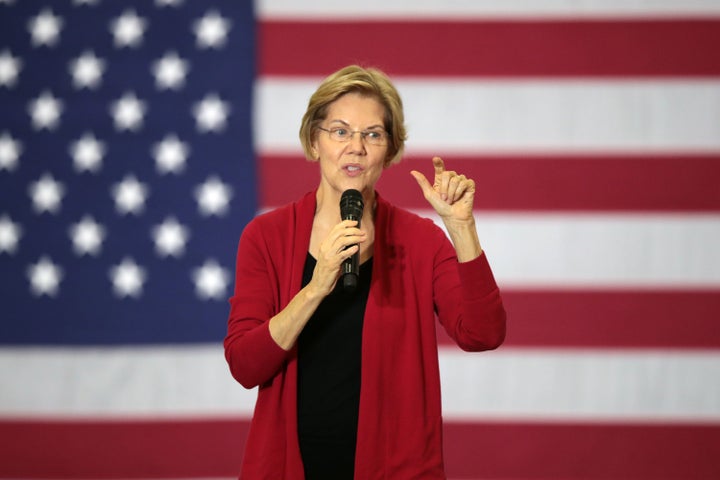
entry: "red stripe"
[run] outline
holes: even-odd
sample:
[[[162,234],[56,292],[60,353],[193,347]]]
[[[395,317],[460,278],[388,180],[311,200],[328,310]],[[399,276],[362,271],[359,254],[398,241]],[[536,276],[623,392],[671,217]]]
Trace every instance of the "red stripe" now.
[[[264,75],[312,75],[323,76],[351,62],[378,66],[392,75],[507,76],[711,76],[720,74],[720,61],[711,53],[713,45],[720,45],[720,19],[699,19],[675,20],[624,20],[472,21],[343,21],[339,22],[299,21],[262,21],[259,25],[259,74]]]
[[[522,291],[507,289],[501,292],[508,315],[508,332],[505,345],[524,347],[657,348],[720,348],[720,328],[718,324],[718,313],[720,309],[720,291],[576,291],[572,290]],[[453,343],[440,327],[438,337],[441,344],[448,345]]]
[[[616,478],[655,479],[720,478],[720,425],[555,424],[446,422],[444,436],[447,474],[450,478],[541,479],[605,479]],[[245,420],[86,422],[18,421],[0,421],[0,478],[184,478],[237,477],[248,424]]]
[[[459,479],[483,478],[504,479],[582,479],[586,480],[629,479],[701,479],[720,478],[720,426],[601,424],[582,425],[574,424],[491,423],[487,424],[446,423],[444,436],[447,473],[449,477]]]
[[[246,421],[124,421],[110,422],[98,419],[97,421],[0,421],[0,478],[174,478],[236,477],[239,469],[244,441],[249,425]]]
[[[475,205],[478,210],[563,211],[589,210],[598,211],[720,211],[720,156],[689,155],[665,156],[557,156],[518,156],[444,157],[447,168],[463,173],[476,181],[477,187]],[[319,180],[317,164],[305,161],[301,156],[285,156],[265,155],[259,161],[261,202],[262,206],[277,206],[294,200],[315,187]],[[409,157],[385,171],[378,184],[378,190],[390,201],[408,208],[429,208],[409,172],[415,168],[429,177],[433,172],[430,158]]]

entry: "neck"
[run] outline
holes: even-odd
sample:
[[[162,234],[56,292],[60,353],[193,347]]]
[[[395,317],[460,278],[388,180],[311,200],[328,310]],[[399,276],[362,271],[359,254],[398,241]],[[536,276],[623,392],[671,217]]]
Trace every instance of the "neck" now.
[[[340,211],[339,206],[342,193],[332,189],[321,187],[318,188],[316,195],[316,205],[315,218],[333,225],[340,221]],[[361,223],[372,222],[375,205],[375,192],[372,190],[360,192],[362,193],[364,203],[363,216]]]

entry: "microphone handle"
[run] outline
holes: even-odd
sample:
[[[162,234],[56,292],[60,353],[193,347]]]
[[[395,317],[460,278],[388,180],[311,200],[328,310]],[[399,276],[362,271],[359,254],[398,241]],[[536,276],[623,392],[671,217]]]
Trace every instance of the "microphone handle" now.
[[[357,287],[359,279],[359,250],[355,254],[343,261],[342,268],[342,279],[344,291],[350,293],[355,291]],[[342,220],[358,220],[358,228],[360,227],[360,219],[353,215],[349,215]]]
[[[358,254],[355,253],[343,263],[343,287],[345,291],[349,293],[355,291],[357,287],[359,278],[358,272],[359,265]]]

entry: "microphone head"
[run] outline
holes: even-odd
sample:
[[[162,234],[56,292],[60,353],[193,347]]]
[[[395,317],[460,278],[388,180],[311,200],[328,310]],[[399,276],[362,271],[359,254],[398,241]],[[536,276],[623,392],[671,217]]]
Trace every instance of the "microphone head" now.
[[[364,203],[362,195],[357,189],[348,189],[343,192],[340,201],[341,216],[343,220],[348,219],[359,220],[361,219],[364,207]]]

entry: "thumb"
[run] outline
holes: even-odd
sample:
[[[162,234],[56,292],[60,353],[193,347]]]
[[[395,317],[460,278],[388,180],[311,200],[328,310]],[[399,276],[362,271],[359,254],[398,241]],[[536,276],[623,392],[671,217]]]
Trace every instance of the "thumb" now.
[[[426,197],[429,192],[433,190],[432,186],[424,175],[416,170],[412,170],[410,173],[415,179],[425,195]]]
[[[447,207],[433,187],[424,175],[417,171],[413,170],[409,173],[414,177],[421,189],[424,197],[436,211],[440,212],[440,209]]]

